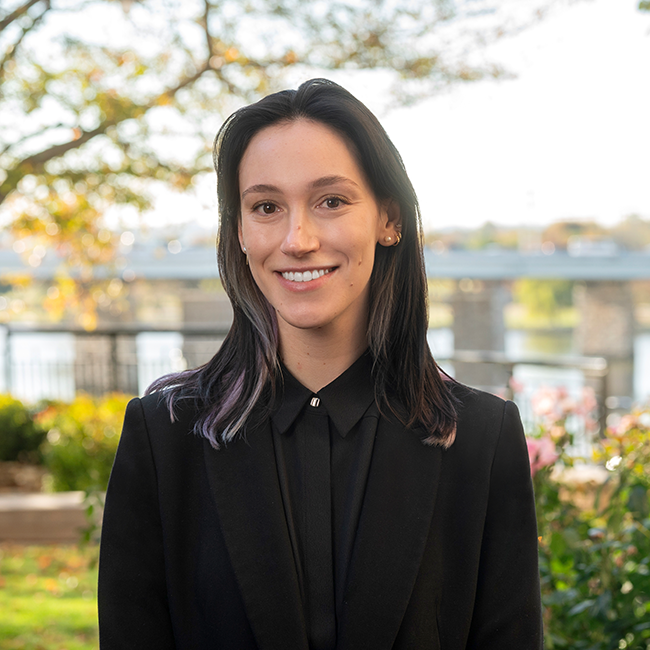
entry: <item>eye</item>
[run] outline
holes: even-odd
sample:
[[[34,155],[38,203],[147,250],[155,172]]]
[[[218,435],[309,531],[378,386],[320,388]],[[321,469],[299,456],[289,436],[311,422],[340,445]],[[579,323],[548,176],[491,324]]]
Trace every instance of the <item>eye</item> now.
[[[255,210],[268,215],[273,214],[277,210],[277,206],[271,202],[263,202],[254,207]]]
[[[334,210],[339,208],[343,205],[348,204],[345,200],[340,197],[332,196],[325,199],[321,205],[324,205],[328,209]]]

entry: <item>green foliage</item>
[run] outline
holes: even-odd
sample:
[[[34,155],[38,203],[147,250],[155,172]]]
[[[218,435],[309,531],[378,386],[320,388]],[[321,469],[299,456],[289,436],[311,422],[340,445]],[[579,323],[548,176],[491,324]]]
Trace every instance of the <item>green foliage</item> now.
[[[18,400],[8,395],[0,395],[0,461],[12,461],[37,462],[41,459],[38,449],[45,436],[45,430],[34,422],[31,411]]]
[[[47,649],[95,650],[98,646],[96,592],[97,576],[96,562],[98,553],[97,545],[83,548],[61,546],[16,546],[2,545],[0,552],[0,650],[41,650]]]
[[[607,465],[608,479],[594,494],[591,502],[585,504],[577,488],[568,487],[556,470],[572,465],[574,459],[566,453],[572,437],[556,429],[554,437],[557,442],[558,466],[554,471],[552,464],[540,469],[534,475],[540,540],[540,566],[544,612],[546,649],[564,648],[592,650],[630,649],[643,650],[650,648],[650,407],[624,417],[616,428],[608,431],[609,437],[596,445],[596,461]]]
[[[301,0],[154,1],[72,0],[65,2],[7,0],[0,5],[0,210],[16,238],[24,242],[26,259],[42,246],[58,255],[62,262],[62,278],[81,278],[77,293],[56,308],[75,315],[83,327],[94,328],[92,296],[102,286],[93,279],[93,266],[115,261],[119,240],[100,227],[106,211],[126,206],[138,212],[148,208],[161,187],[189,193],[211,167],[212,140],[223,118],[233,110],[287,84],[287,74],[302,77],[311,70],[382,70],[381,86],[395,85],[394,101],[410,102],[452,82],[500,75],[499,66],[470,64],[458,54],[539,19],[536,8],[503,18],[503,25],[486,26],[474,8],[446,0],[415,0],[405,3],[365,0],[350,2],[305,2]],[[494,0],[492,10],[500,12],[499,3]],[[459,31],[457,22],[462,19],[465,29]]]
[[[71,404],[61,403],[50,403],[37,417],[39,424],[48,430],[47,439],[42,448],[45,465],[52,474],[53,487],[55,491],[82,490],[91,493],[105,490],[116,451],[126,406],[130,398],[120,394],[110,394],[102,398],[94,398],[80,393]]]
[[[531,278],[523,278],[515,282],[513,288],[513,294],[517,303],[524,305],[532,316],[541,316],[549,319],[556,315],[560,309],[571,306],[573,302],[573,282],[568,280],[542,280]]]

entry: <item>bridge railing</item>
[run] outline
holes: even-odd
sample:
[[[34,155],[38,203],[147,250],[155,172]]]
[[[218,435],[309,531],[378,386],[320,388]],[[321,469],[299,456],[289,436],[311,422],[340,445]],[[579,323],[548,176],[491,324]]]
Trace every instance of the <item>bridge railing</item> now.
[[[102,329],[91,332],[62,326],[12,326],[0,327],[0,392],[7,392],[28,402],[49,399],[72,400],[78,390],[97,395],[115,391],[141,395],[152,380],[164,374],[200,365],[210,359],[227,333],[228,327],[179,327],[124,326]],[[513,357],[500,352],[472,350],[456,350],[453,354],[437,359],[443,368],[451,368],[454,363],[475,364],[494,364],[503,367],[508,380],[512,380],[521,366],[578,371],[584,384],[593,388],[597,402],[597,417],[601,432],[605,430],[608,408],[608,364],[605,358],[550,355]],[[508,381],[501,385],[479,387],[515,400],[519,406],[525,421],[532,422],[534,415],[530,393],[512,389],[516,382]]]
[[[596,401],[596,417],[600,432],[604,432],[607,425],[607,417],[616,405],[610,400],[608,387],[609,365],[607,359],[602,357],[567,355],[519,356],[515,357],[502,352],[474,350],[455,350],[453,354],[437,360],[444,369],[446,364],[453,364],[457,362],[468,364],[492,364],[503,368],[507,377],[506,383],[501,386],[485,386],[479,387],[509,399],[514,399],[520,407],[524,422],[531,423],[535,417],[530,397],[522,390],[516,390],[515,372],[518,367],[528,366],[553,369],[576,370],[581,373],[585,386],[592,387]]]

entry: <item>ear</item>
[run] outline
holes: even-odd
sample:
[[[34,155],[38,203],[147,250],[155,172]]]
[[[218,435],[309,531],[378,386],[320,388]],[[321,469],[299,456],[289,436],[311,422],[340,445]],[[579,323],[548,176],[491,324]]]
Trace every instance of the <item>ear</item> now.
[[[386,247],[395,245],[398,240],[398,233],[401,233],[402,226],[400,209],[398,203],[392,199],[386,199],[381,202],[380,209],[380,215],[378,229],[378,243]]]

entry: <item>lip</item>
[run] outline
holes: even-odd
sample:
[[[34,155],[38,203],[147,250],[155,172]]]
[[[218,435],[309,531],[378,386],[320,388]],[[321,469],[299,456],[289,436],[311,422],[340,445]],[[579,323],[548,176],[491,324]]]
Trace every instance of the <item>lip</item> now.
[[[333,271],[338,267],[335,265],[312,265],[314,266],[294,267],[285,267],[276,270],[276,273],[280,273],[297,272],[303,273],[306,271],[321,270],[326,271],[328,270]]]
[[[290,267],[275,271],[275,274],[282,287],[292,292],[304,292],[317,290],[330,281],[338,269],[338,266],[310,266],[308,267]],[[295,272],[315,271],[313,270],[329,270],[329,273],[326,273],[318,278],[307,282],[297,282],[289,280],[283,277],[282,273]]]

